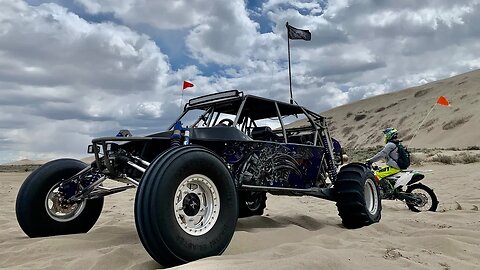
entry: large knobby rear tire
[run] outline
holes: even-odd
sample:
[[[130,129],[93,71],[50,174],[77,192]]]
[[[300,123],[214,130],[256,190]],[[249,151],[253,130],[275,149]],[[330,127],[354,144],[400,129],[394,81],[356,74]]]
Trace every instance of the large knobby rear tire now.
[[[152,162],[143,176],[137,191],[135,202],[135,222],[140,239],[147,252],[159,263],[164,266],[173,266],[210,256],[220,255],[225,250],[232,238],[235,230],[238,214],[237,195],[234,183],[229,171],[220,158],[206,148],[195,146],[183,146],[168,150]]]
[[[407,187],[406,193],[414,194],[418,196],[418,201],[412,202],[406,202],[409,209],[414,212],[430,211],[435,212],[438,206],[439,202],[433,190],[430,188],[420,183],[418,183]]]
[[[30,237],[38,237],[82,233],[86,233],[93,227],[100,215],[103,207],[103,198],[89,200],[85,200],[79,203],[73,204],[69,207],[61,208],[57,205],[53,206],[53,200],[55,200],[55,192],[60,182],[69,178],[88,166],[79,160],[69,159],[60,159],[48,162],[30,174],[23,183],[18,193],[16,201],[16,214],[18,222],[23,231]]]
[[[358,163],[352,163],[341,168],[338,174],[334,187],[338,211],[344,226],[351,229],[363,227],[380,221],[381,216],[381,203],[380,192],[377,183],[374,179],[373,173],[362,164]]]
[[[241,191],[238,193],[239,209],[239,218],[254,216],[262,216],[266,207],[266,201],[267,199],[266,192],[246,191]]]

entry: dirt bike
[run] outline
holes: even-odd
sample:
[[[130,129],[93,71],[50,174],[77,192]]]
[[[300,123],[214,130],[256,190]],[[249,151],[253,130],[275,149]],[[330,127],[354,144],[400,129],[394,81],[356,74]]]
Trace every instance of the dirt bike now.
[[[419,182],[425,177],[423,173],[431,172],[433,170],[403,170],[400,172],[379,180],[379,185],[381,189],[381,198],[387,200],[400,200],[405,202],[410,210],[414,212],[431,211],[435,212],[439,202],[433,190],[427,186]],[[375,165],[371,165],[371,168],[374,172],[380,168]]]

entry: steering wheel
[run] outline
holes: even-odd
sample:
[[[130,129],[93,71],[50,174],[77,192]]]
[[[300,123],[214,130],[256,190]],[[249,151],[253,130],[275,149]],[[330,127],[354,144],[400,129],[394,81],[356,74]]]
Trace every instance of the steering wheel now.
[[[234,122],[233,120],[226,118],[221,120],[220,120],[217,125],[218,125],[231,126],[229,127],[233,126]]]

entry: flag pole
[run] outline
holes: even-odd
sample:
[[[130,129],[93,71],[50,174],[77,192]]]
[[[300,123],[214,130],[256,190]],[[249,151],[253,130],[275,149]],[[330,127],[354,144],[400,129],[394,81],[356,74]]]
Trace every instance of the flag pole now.
[[[435,103],[427,114],[426,116],[415,131],[413,136],[410,140],[408,144],[410,147],[411,143],[416,136],[419,130],[422,126],[428,117],[431,112],[433,111],[437,104],[438,103]]]
[[[290,104],[292,104],[294,103],[293,100],[292,83],[291,76],[291,69],[290,52],[290,44],[289,40],[290,40],[288,32],[289,30],[288,25],[289,27],[288,20],[286,23],[287,32],[287,36],[288,52],[288,58],[289,76],[289,81],[290,99]]]
[[[181,96],[181,103],[180,108],[183,112],[183,107],[182,109],[183,105],[184,91],[183,87],[181,93],[182,93]]]

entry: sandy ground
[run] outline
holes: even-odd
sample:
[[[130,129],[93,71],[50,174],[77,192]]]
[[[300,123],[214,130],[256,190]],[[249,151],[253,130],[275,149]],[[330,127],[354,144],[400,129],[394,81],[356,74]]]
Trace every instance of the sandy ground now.
[[[286,197],[268,196],[266,215],[239,220],[236,232],[229,247],[222,256],[207,258],[179,267],[185,269],[388,269],[480,269],[480,216],[478,210],[480,203],[480,175],[478,163],[467,165],[425,165],[421,169],[434,169],[423,182],[435,189],[440,201],[439,213],[411,213],[402,202],[384,201],[381,223],[351,231],[342,227],[334,203],[310,197]],[[154,269],[162,267],[152,260],[142,246],[136,233],[133,215],[133,190],[108,197],[101,217],[92,230],[86,234],[30,239],[25,236],[17,224],[14,211],[16,194],[21,183],[28,173],[0,173],[0,268],[17,269]]]

